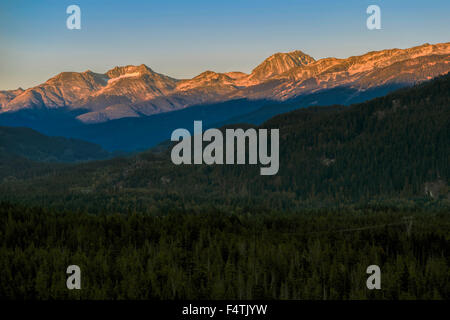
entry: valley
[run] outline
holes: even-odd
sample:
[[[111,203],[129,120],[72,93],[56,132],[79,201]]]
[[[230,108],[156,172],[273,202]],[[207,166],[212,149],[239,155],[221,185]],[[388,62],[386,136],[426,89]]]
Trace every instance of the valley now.
[[[104,210],[123,211],[164,211],[166,206],[187,208],[217,205],[225,207],[249,207],[293,210],[309,207],[378,202],[411,206],[447,206],[449,201],[448,184],[450,174],[449,109],[450,76],[446,75],[410,88],[401,89],[385,96],[349,106],[310,107],[296,110],[273,117],[255,128],[279,129],[279,172],[272,178],[260,176],[258,166],[246,164],[232,166],[228,165],[174,165],[170,159],[170,143],[139,153],[106,160],[67,165],[42,173],[32,173],[35,167],[38,172],[47,164],[36,162],[29,166],[29,175],[0,183],[0,199],[16,202],[49,206],[59,208],[82,208],[97,213]],[[425,191],[425,184],[443,180],[437,197],[431,199]],[[234,127],[228,124],[221,129]],[[238,125],[243,129],[249,126]]]

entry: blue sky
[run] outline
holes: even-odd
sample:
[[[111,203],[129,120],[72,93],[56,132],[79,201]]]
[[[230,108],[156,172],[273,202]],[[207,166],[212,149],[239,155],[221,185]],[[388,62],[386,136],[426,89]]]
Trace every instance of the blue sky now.
[[[265,58],[276,52],[285,52],[299,49],[317,59],[332,56],[343,58],[364,53],[368,51],[390,48],[404,48],[426,43],[450,42],[450,0],[421,1],[389,0],[308,1],[304,0],[227,0],[191,1],[116,0],[38,0],[1,0],[0,8],[0,89],[26,88],[40,83],[62,71],[84,71],[88,69],[97,72],[104,72],[117,65],[138,64],[145,63],[154,70],[178,78],[190,78],[206,70],[213,70],[218,72],[237,71],[249,72]],[[382,20],[382,30],[369,31],[366,27],[366,9],[371,3],[381,6]],[[81,30],[67,30],[66,25],[66,7],[72,4],[80,5],[81,11]]]

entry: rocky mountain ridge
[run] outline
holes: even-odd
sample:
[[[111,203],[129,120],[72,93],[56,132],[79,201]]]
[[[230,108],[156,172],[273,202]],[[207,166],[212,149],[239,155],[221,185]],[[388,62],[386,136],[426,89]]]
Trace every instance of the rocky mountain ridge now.
[[[299,50],[286,53],[277,53],[269,57],[260,64],[249,74],[238,72],[219,73],[212,71],[206,71],[191,79],[179,80],[156,72],[145,65],[116,67],[103,74],[90,71],[80,72],[62,72],[44,83],[26,90],[0,91],[0,113],[20,111],[29,108],[68,108],[82,111],[77,118],[83,123],[97,123],[127,117],[138,117],[182,109],[194,105],[219,102],[243,98],[283,101],[322,90],[343,87],[364,91],[376,87],[390,85],[410,85],[433,78],[450,71],[450,43],[427,44],[407,49],[393,49],[369,52],[360,56],[355,56],[344,59],[328,58],[317,60]]]

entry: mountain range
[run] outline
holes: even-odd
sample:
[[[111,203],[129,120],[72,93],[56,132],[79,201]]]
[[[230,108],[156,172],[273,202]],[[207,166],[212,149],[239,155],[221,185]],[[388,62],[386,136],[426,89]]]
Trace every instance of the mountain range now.
[[[317,60],[301,51],[274,54],[266,59],[249,74],[238,72],[221,73],[206,71],[191,79],[176,79],[156,72],[145,65],[116,67],[103,74],[90,71],[80,72],[64,72],[35,87],[8,91],[0,91],[0,126],[27,126],[47,134],[78,138],[97,143],[110,150],[134,150],[148,148],[168,138],[171,131],[181,125],[188,125],[193,119],[202,120],[207,125],[247,122],[258,124],[277,114],[312,105],[350,104],[383,95],[395,89],[431,79],[450,71],[450,43],[423,45],[407,49],[393,49],[369,52],[365,54],[344,59],[328,58]],[[156,138],[144,138],[143,133]],[[165,121],[161,123],[163,113]]]

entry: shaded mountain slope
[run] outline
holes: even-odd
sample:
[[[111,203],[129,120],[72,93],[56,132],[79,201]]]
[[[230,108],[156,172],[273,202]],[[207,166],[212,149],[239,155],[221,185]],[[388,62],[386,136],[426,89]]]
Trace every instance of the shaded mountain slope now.
[[[0,152],[3,158],[8,157],[20,157],[30,160],[48,162],[73,162],[104,159],[112,156],[111,154],[103,149],[99,146],[92,143],[74,139],[70,139],[59,137],[50,137],[28,128],[14,127],[0,127]]]

